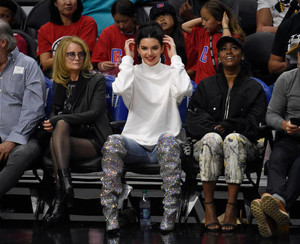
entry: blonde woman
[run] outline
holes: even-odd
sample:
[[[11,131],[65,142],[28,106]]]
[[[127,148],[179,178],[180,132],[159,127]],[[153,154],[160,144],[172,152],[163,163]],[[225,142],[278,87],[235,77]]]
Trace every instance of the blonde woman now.
[[[53,89],[53,106],[51,115],[49,120],[44,120],[44,129],[52,134],[50,145],[51,154],[56,180],[56,200],[51,213],[45,220],[47,224],[52,224],[69,219],[68,208],[72,206],[72,202],[74,194],[72,186],[70,170],[70,161],[79,160],[86,160],[95,158],[101,154],[100,150],[108,135],[111,133],[107,116],[106,107],[106,99],[105,95],[106,89],[105,79],[103,75],[90,72],[92,68],[88,46],[84,41],[77,37],[67,37],[62,39],[58,47],[54,58],[53,73],[54,82]]]

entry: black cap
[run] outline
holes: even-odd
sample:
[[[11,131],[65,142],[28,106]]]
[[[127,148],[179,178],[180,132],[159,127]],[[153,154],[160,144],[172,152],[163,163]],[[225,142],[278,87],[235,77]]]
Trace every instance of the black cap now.
[[[150,20],[156,20],[154,19],[161,15],[167,13],[171,14],[174,17],[172,18],[176,18],[176,11],[174,7],[171,4],[167,3],[156,3],[150,10]]]
[[[13,15],[15,15],[17,11],[18,7],[16,3],[10,0],[1,0],[0,2],[0,6],[3,7],[10,9],[12,11]]]
[[[223,36],[218,40],[217,45],[217,49],[220,50],[220,49],[223,45],[225,43],[229,43],[227,42],[233,43],[239,47],[239,48],[243,50],[241,41],[237,38],[230,36]]]

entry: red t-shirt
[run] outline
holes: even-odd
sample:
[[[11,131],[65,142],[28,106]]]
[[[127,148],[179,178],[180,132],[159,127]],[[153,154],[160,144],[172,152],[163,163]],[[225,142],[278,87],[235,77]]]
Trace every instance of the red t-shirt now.
[[[86,16],[81,16],[81,18],[76,22],[66,26],[64,25],[57,25],[51,22],[46,23],[39,29],[38,34],[37,57],[41,54],[52,50],[56,50],[58,44],[62,37],[67,36],[77,36],[84,40],[87,44],[91,52],[92,52],[96,43],[97,33],[97,25],[95,21],[92,17]]]
[[[210,45],[210,38],[211,34],[210,34],[202,27],[195,26],[197,27],[193,27],[192,31],[189,35],[189,40],[191,41],[191,45],[196,49],[197,55],[197,60],[196,65],[192,68],[196,70],[195,83],[198,84],[204,79],[211,76],[215,75],[216,73],[214,66],[213,67]],[[218,51],[216,45],[218,41],[223,35],[222,33],[214,33],[212,36],[212,40],[213,54],[216,66],[218,69]]]
[[[116,25],[113,25],[106,27],[101,33],[95,47],[91,58],[91,62],[94,63],[109,61],[116,63],[120,63],[123,56],[125,56],[125,52],[124,48],[126,40],[132,38],[136,39],[136,34],[130,35],[125,35],[120,32]],[[138,64],[137,52],[136,50],[134,64]]]
[[[15,38],[17,42],[17,46],[20,52],[24,53],[26,56],[27,54],[28,49],[26,40],[19,34],[18,33],[14,33],[14,38]]]

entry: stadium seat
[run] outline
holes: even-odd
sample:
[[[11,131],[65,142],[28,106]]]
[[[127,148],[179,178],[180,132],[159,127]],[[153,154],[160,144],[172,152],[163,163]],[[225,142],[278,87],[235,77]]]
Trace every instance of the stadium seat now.
[[[35,40],[29,35],[23,31],[18,29],[16,29],[12,30],[16,33],[17,33],[24,38],[27,44],[27,55],[33,58],[34,60],[36,57],[36,52],[37,44],[36,40]]]
[[[239,12],[238,16],[240,24],[246,35],[249,35],[256,32],[256,16],[257,4],[257,0],[238,0],[239,4]]]
[[[14,29],[22,29],[24,26],[26,18],[26,15],[24,11],[18,3],[13,0],[11,1],[14,2],[17,6],[17,10],[15,16],[15,21],[12,27]]]
[[[40,27],[46,23],[50,21],[50,13],[49,8],[50,0],[42,0],[32,8],[27,17],[24,28],[24,31],[28,34],[34,39],[37,39],[37,33]]]
[[[276,77],[270,74],[268,68],[268,64],[275,35],[273,33],[263,32],[257,32],[259,33],[254,33],[246,37],[246,41],[244,43],[244,48],[245,60],[251,65],[253,76],[263,81],[268,85],[274,84]]]

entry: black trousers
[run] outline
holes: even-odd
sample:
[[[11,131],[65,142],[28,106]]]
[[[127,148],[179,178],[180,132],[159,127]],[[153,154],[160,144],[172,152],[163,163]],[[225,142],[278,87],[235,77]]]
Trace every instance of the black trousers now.
[[[275,141],[273,150],[272,151],[270,159],[268,171],[268,175],[267,192],[271,194],[275,194],[276,193],[285,199],[286,203],[286,210],[289,211],[296,200],[300,194],[300,140],[296,139],[291,136],[284,134],[286,135],[278,135]]]
[[[26,144],[22,145],[17,145],[11,152],[7,160],[6,164],[0,172],[0,198],[8,191],[15,186],[18,181],[22,176],[25,170],[29,169],[32,164],[40,157],[41,153],[40,147],[37,140],[31,138]]]

